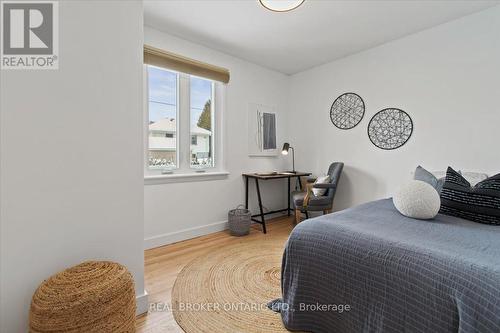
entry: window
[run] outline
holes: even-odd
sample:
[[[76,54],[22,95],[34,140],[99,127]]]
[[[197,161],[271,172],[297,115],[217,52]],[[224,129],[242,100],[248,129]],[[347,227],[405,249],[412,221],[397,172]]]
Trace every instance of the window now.
[[[167,172],[172,173],[186,174],[205,171],[205,170],[222,171],[221,161],[217,154],[221,144],[219,134],[221,126],[218,119],[220,110],[218,101],[222,98],[221,92],[224,87],[221,83],[204,78],[174,71],[150,65],[145,65],[147,106],[146,111],[147,127],[146,154],[147,156],[145,175],[153,175]]]
[[[177,141],[174,135],[177,131],[178,99],[178,74],[176,73],[152,66],[147,66],[148,88],[148,167],[160,169],[175,168],[178,166],[178,150]]]
[[[214,112],[212,111],[213,99],[213,83],[212,81],[192,76],[190,80],[190,118],[191,144],[190,149],[192,158],[189,165],[194,168],[205,167],[214,167],[213,150],[213,134],[212,130],[214,126]]]

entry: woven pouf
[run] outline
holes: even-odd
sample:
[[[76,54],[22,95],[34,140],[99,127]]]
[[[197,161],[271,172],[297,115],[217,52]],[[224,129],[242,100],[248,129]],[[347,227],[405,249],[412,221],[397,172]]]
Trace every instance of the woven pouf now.
[[[34,333],[49,332],[53,333],[66,332],[97,332],[101,333],[110,332],[116,333],[135,332],[135,314],[136,308],[134,282],[132,276],[125,267],[117,263],[105,261],[89,261],[65,270],[44,281],[38,288],[33,295],[30,311],[30,332]]]

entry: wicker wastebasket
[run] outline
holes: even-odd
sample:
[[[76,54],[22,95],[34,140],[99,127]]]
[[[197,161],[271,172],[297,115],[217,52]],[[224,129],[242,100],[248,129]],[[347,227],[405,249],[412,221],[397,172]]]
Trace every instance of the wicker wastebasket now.
[[[251,222],[251,214],[249,210],[244,208],[239,208],[242,206],[239,206],[235,209],[233,209],[228,212],[228,219],[230,234],[234,236],[243,236],[249,234]]]
[[[30,309],[30,333],[37,333],[47,332],[56,333],[63,332],[108,333],[124,333],[135,332],[135,313],[136,309],[134,281],[131,275],[125,267],[117,263],[105,261],[89,261],[70,268],[54,275],[42,283],[34,293]]]

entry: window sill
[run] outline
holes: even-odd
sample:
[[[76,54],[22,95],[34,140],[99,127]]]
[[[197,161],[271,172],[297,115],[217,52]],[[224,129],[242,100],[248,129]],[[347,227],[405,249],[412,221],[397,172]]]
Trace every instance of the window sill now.
[[[144,176],[144,185],[153,185],[169,183],[190,182],[206,181],[223,179],[228,178],[229,172],[225,171],[219,172],[210,172],[198,173],[176,174],[172,174],[150,175]]]

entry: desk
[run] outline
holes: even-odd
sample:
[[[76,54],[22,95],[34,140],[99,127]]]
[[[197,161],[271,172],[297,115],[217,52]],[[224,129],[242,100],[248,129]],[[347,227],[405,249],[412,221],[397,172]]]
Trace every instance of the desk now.
[[[248,209],[248,203],[249,179],[252,178],[255,180],[257,194],[260,212],[260,214],[252,215],[252,221],[262,224],[263,233],[266,233],[265,215],[281,212],[287,212],[289,217],[292,210],[290,206],[291,185],[290,187],[291,178],[296,178],[299,183],[300,188],[302,189],[302,185],[300,179],[301,177],[310,176],[312,173],[298,172],[280,172],[282,173],[270,174],[248,173],[241,174],[245,179],[245,208]],[[268,212],[264,213],[263,209],[262,200],[259,184],[259,180],[265,181],[270,180],[279,179],[283,179],[286,178],[288,183],[288,204],[287,208],[282,209]],[[260,220],[255,218],[260,216]]]

